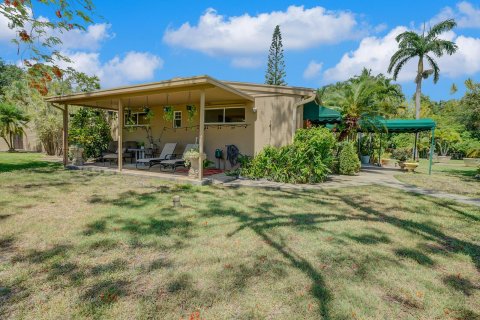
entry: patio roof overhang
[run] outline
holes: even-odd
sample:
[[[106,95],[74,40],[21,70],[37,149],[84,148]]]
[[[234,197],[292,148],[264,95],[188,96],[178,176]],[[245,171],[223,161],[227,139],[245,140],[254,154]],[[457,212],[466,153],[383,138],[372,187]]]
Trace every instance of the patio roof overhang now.
[[[79,93],[47,98],[46,101],[55,104],[74,105],[118,111],[118,101],[122,100],[125,107],[139,107],[147,105],[152,106],[198,103],[202,91],[205,91],[205,105],[214,105],[244,103],[254,101],[253,97],[223,82],[208,76],[196,76],[198,77],[180,78],[176,78],[169,80],[159,82],[144,84],[121,87],[84,93]]]

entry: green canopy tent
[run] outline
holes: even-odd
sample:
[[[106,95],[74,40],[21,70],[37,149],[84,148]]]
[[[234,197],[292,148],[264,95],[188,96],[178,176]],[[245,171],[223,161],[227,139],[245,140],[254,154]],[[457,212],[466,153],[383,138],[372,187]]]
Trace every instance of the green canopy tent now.
[[[341,115],[338,111],[322,106],[318,105],[314,100],[304,105],[303,114],[303,120],[310,120],[313,124],[320,125],[325,125],[330,124],[341,123],[342,119]]]
[[[433,157],[434,147],[434,137],[436,124],[434,120],[430,119],[385,119],[381,117],[377,117],[377,118],[366,121],[360,120],[360,132],[373,132],[400,133],[416,133],[426,131],[431,131],[431,143],[429,165],[429,174],[431,174],[431,170]],[[417,141],[415,137],[415,150],[416,148]],[[380,146],[379,159],[380,159],[381,148]]]

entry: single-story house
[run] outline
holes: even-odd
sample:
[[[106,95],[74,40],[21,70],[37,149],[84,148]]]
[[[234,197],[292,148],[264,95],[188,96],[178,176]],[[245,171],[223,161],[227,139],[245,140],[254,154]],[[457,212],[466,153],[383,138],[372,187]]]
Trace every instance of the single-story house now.
[[[177,153],[182,153],[185,145],[198,142],[200,151],[206,153],[208,159],[215,160],[215,149],[225,150],[227,145],[237,145],[241,154],[253,156],[268,145],[281,146],[291,143],[296,130],[304,126],[302,105],[314,101],[316,93],[314,89],[301,87],[281,86],[218,80],[208,76],[185,77],[152,83],[135,85],[84,93],[73,94],[48,98],[47,101],[64,111],[64,131],[65,148],[68,134],[68,104],[112,111],[118,114],[114,140],[120,143],[127,141],[139,141],[149,145],[146,128],[150,128],[154,143],[160,151],[165,143],[177,142]],[[167,111],[172,119],[167,121],[164,116]],[[122,171],[122,161],[118,161],[118,169]]]

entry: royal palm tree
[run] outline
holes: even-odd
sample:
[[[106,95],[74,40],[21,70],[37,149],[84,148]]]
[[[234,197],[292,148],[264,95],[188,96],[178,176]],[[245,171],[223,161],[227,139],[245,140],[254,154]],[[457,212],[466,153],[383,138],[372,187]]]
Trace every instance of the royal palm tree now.
[[[15,135],[24,134],[24,128],[29,121],[29,117],[20,109],[10,104],[0,103],[0,135],[5,141],[10,151],[15,151],[13,139]]]
[[[452,30],[456,25],[455,19],[448,19],[435,25],[425,34],[425,30],[420,34],[413,31],[407,31],[402,33],[396,37],[399,49],[391,58],[388,70],[390,74],[393,70],[393,77],[395,81],[399,73],[409,60],[418,57],[418,61],[417,74],[415,78],[416,88],[415,98],[416,118],[420,118],[420,105],[422,80],[428,78],[432,73],[435,84],[439,79],[440,69],[434,57],[438,58],[445,54],[452,55],[457,51],[458,47],[454,42],[438,38],[443,33]],[[425,69],[424,65],[425,59],[431,69]]]

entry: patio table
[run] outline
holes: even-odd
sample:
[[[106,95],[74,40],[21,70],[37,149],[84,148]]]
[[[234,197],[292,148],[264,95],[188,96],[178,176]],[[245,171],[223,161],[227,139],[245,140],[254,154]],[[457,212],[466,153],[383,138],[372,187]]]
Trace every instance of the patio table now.
[[[131,151],[135,152],[135,161],[137,161],[139,159],[144,159],[145,157],[145,151],[147,150],[139,148],[135,148],[133,149],[129,149],[129,151]]]

